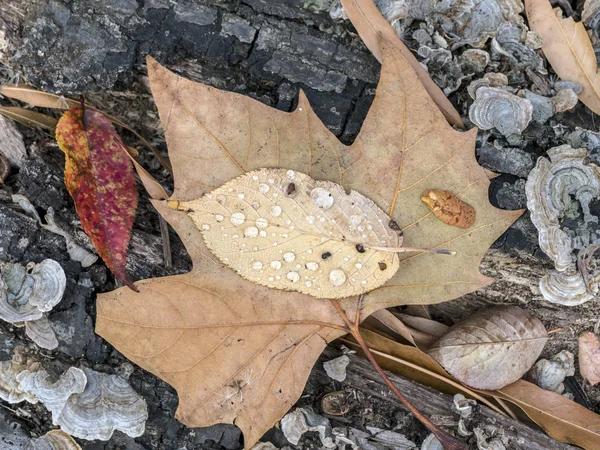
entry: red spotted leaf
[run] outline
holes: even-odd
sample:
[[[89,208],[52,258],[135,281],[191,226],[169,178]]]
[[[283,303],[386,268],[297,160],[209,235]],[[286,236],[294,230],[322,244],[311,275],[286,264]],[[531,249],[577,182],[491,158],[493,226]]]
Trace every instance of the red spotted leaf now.
[[[84,229],[107,266],[118,280],[136,290],[126,271],[127,251],[138,199],[133,167],[128,158],[125,147],[110,121],[102,113],[86,109],[84,121],[81,108],[73,108],[64,114],[59,121],[56,130],[56,136],[59,146],[66,153],[65,183],[73,199]]]

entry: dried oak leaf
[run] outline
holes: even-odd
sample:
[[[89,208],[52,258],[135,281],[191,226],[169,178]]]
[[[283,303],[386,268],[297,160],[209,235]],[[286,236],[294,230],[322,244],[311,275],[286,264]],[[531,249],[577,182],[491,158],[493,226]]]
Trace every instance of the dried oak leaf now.
[[[62,115],[56,127],[56,140],[66,156],[65,171],[65,184],[75,203],[75,207],[84,229],[107,266],[119,281],[131,287],[135,288],[126,271],[127,252],[138,199],[134,170],[128,158],[126,148],[109,120],[101,112],[85,109],[85,125],[81,108],[73,108]]]
[[[578,343],[579,347],[579,364],[581,376],[593,386],[600,382],[600,341],[594,333],[590,332],[583,332],[579,337]]]
[[[503,306],[478,311],[452,326],[432,347],[427,353],[437,361],[449,373],[468,386],[486,390],[500,389],[518,380],[536,361],[548,339],[546,329],[539,320],[520,308],[512,306]]]
[[[175,191],[170,201],[192,201],[247,172],[267,167],[284,168],[306,174],[315,179],[336,182],[349,191],[353,189],[378,204],[403,230],[407,245],[456,249],[456,257],[418,253],[399,255],[399,271],[382,287],[369,293],[360,304],[355,296],[339,300],[348,315],[361,320],[378,309],[399,304],[443,302],[472,291],[493,281],[479,274],[478,265],[487,248],[521,213],[497,210],[488,201],[489,180],[485,171],[476,163],[474,148],[475,130],[463,133],[451,129],[400,52],[383,41],[383,66],[375,100],[356,141],[350,146],[342,145],[319,120],[301,92],[296,110],[290,113],[278,111],[242,95],[222,91],[181,78],[148,58],[150,83],[165,132],[175,176]],[[170,208],[165,200],[152,203],[180,235],[195,265],[189,274],[137,282],[141,295],[122,289],[98,296],[97,332],[130,359],[177,388],[180,400],[176,417],[191,428],[225,422],[237,424],[244,432],[245,444],[249,449],[299,398],[311,368],[326,344],[347,331],[331,302],[304,294],[272,289],[252,283],[221,264],[206,247],[200,230],[186,212]],[[427,188],[450,190],[469,203],[477,212],[475,224],[467,231],[441,223],[420,201],[421,193]]]
[[[549,0],[525,0],[526,12],[530,28],[539,34],[542,39],[542,49],[548,61],[558,76],[564,80],[574,81],[580,84],[583,88],[578,97],[588,108],[597,114],[600,114],[600,78],[596,56],[589,37],[583,23],[574,21],[573,18],[563,18],[560,9],[554,10]]]

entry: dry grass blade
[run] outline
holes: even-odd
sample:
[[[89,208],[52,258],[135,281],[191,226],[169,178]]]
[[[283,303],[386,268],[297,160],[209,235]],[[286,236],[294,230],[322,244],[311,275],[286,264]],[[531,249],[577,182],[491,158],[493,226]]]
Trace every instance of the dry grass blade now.
[[[382,51],[380,47],[380,36],[382,35],[401,52],[415,72],[431,97],[445,116],[449,123],[463,129],[464,125],[460,116],[454,107],[441,90],[434,82],[419,62],[396,34],[394,30],[381,14],[372,0],[342,0],[342,4],[345,10],[364,43],[379,61],[382,62]]]
[[[54,109],[69,109],[80,106],[80,102],[63,96],[38,90],[32,86],[20,85],[5,85],[0,87],[0,94],[29,104],[33,106]],[[132,128],[120,120],[90,105],[85,105],[89,109],[98,111],[105,115],[110,121],[134,134],[154,155],[168,172],[172,174],[172,167],[170,161],[164,157],[144,138]]]
[[[58,122],[55,118],[28,109],[17,107],[6,107],[2,106],[0,109],[0,114],[5,116],[30,128],[42,128],[48,130],[49,134],[54,134],[55,129]]]
[[[22,85],[5,85],[0,87],[0,94],[6,97],[18,100],[27,103],[32,106],[55,109],[69,109],[80,106],[80,102],[63,96],[38,90],[32,86]]]
[[[600,114],[600,75],[598,74],[597,59],[589,37],[582,23],[576,22],[571,18],[564,18],[556,14],[548,0],[525,0],[526,11],[529,23],[531,29],[539,34],[543,42],[542,48],[547,59],[556,73],[564,80],[575,81],[584,88],[578,97],[588,108],[597,114]]]

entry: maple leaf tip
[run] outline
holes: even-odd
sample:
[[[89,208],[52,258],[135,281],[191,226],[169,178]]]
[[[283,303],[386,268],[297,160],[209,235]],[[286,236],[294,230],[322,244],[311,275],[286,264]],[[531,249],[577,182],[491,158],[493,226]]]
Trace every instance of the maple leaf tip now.
[[[127,288],[128,287],[133,291],[137,293],[140,293],[140,291],[136,285],[132,282],[131,282],[127,284]]]

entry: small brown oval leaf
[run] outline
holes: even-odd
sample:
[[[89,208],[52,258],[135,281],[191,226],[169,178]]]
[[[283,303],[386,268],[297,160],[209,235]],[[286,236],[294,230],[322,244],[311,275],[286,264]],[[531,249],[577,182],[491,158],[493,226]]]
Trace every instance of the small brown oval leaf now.
[[[428,190],[423,193],[421,199],[438,219],[449,225],[466,229],[473,225],[475,221],[475,211],[473,207],[462,201],[453,194],[447,191],[439,190]]]
[[[520,308],[512,306],[503,306],[495,308],[481,310],[452,326],[433,346],[428,353],[452,375],[465,384],[475,388],[488,390],[499,389],[518,380],[533,364],[539,356],[547,340],[547,331],[539,320]]]
[[[600,382],[600,342],[597,336],[591,332],[583,332],[579,337],[579,364],[581,376],[593,386]]]
[[[342,298],[362,294],[382,285],[394,275],[399,265],[398,255],[392,251],[382,251],[381,248],[399,248],[402,244],[402,237],[388,226],[391,218],[371,200],[355,191],[347,194],[342,186],[328,181],[318,181],[300,172],[282,169],[261,169],[240,176],[198,199],[186,202],[170,202],[171,206],[188,213],[202,234],[207,247],[225,264],[250,281],[272,288],[297,291],[319,298]]]

